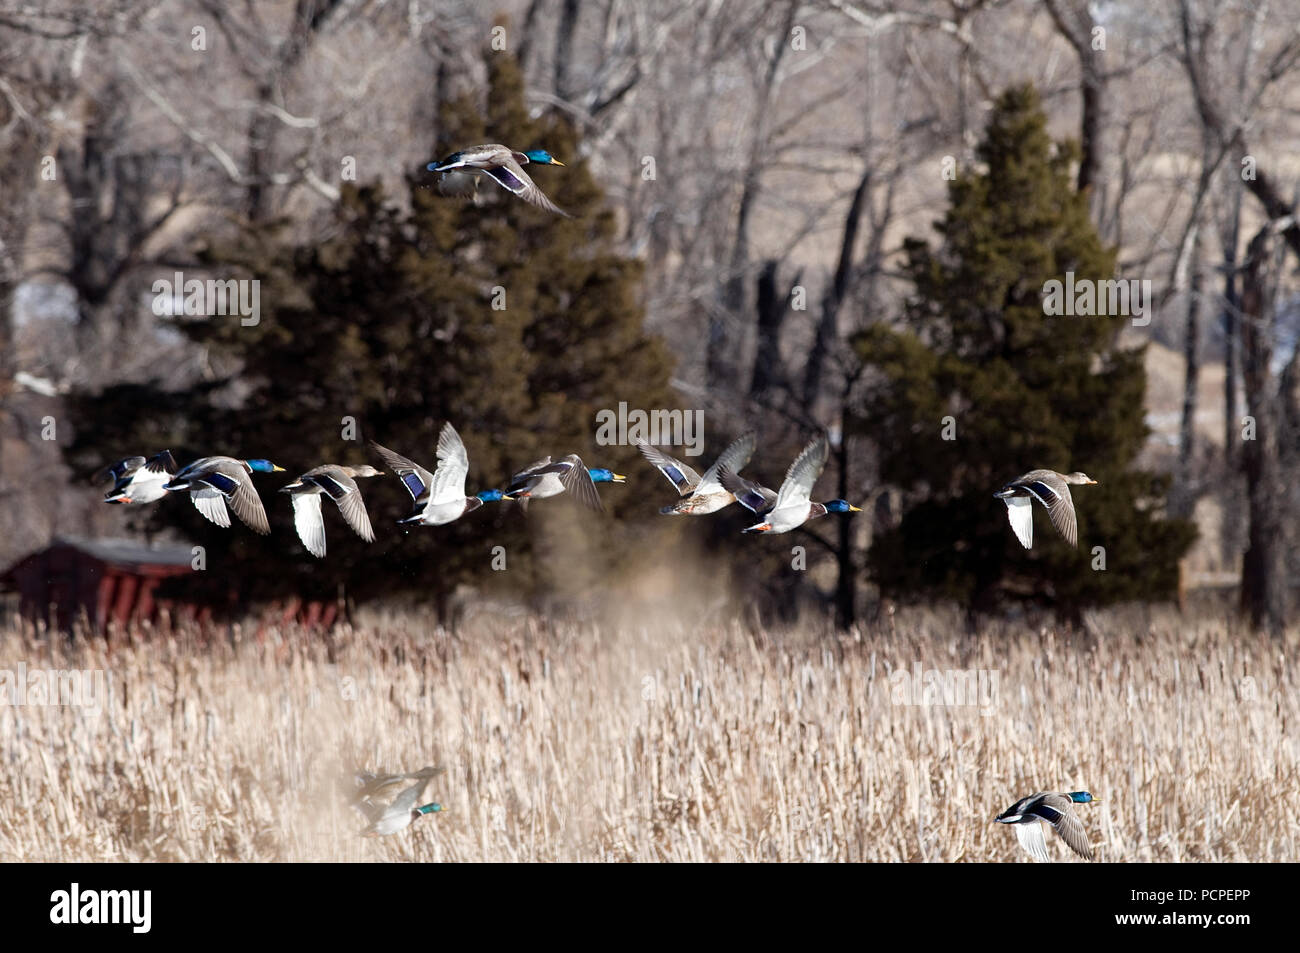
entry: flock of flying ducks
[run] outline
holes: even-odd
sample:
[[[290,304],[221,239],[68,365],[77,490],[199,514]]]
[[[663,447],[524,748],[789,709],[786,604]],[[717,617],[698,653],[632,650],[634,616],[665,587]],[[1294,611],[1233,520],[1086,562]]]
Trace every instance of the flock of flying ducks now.
[[[548,455],[514,474],[505,490],[491,489],[467,496],[469,462],[465,446],[450,421],[441,430],[436,451],[437,463],[432,471],[376,442],[371,445],[410,494],[415,508],[397,523],[437,526],[452,522],[490,502],[513,501],[526,508],[529,502],[569,493],[590,510],[604,511],[596,484],[626,482],[624,476],[602,467],[588,468],[576,453],[555,461]],[[736,472],[749,461],[756,442],[752,431],[737,439],[703,475],[656,447],[640,443],[639,450],[676,488],[680,498],[661,513],[698,515],[716,512],[733,502],[739,502],[761,519],[743,532],[785,533],[825,513],[861,511],[845,501],[812,502],[810,493],[826,462],[829,447],[824,433],[814,438],[797,457],[777,492],[742,477]],[[180,469],[169,450],[148,458],[137,456],[124,459],[100,471],[115,480],[104,501],[117,504],[153,503],[170,493],[187,492],[202,516],[224,529],[230,527],[230,510],[251,529],[263,535],[271,532],[265,510],[252,478],[255,473],[284,472],[283,467],[261,458],[243,460],[226,456],[203,457]],[[326,464],[306,471],[279,491],[290,495],[297,532],[308,552],[324,558],[327,546],[320,499],[327,497],[336,504],[346,523],[366,542],[374,541],[374,532],[356,480],[382,474],[376,467]]]
[[[733,442],[703,474],[656,447],[638,442],[638,449],[674,486],[680,497],[659,512],[674,515],[707,515],[738,502],[760,519],[742,532],[785,534],[826,513],[861,512],[843,499],[814,503],[810,494],[828,459],[826,434],[813,437],[790,466],[778,491],[739,476],[755,450],[755,433],[747,432]],[[458,433],[448,421],[440,433],[433,472],[376,442],[371,444],[411,495],[415,509],[399,524],[445,525],[488,503],[512,500],[522,505],[568,492],[587,508],[603,511],[596,483],[624,483],[626,478],[606,468],[587,468],[576,453],[555,461],[548,456],[514,474],[508,487],[466,495],[469,459]],[[228,507],[251,529],[265,535],[271,529],[252,478],[253,473],[284,472],[284,468],[260,458],[244,460],[226,456],[204,457],[180,469],[168,450],[151,457],[129,457],[105,469],[115,482],[104,501],[119,504],[149,504],[172,492],[188,492],[197,510],[217,526],[230,527]],[[279,491],[290,494],[298,536],[311,554],[324,558],[327,548],[320,498],[328,495],[355,533],[369,543],[375,536],[356,479],[382,475],[371,465],[324,464],[305,472]],[[527,164],[564,166],[543,148],[520,152],[498,143],[462,149],[426,167],[438,175],[442,194],[476,197],[479,180],[486,177],[527,203],[556,214],[572,217],[549,199],[522,168]],[[1086,474],[1034,469],[1004,485],[994,496],[1004,502],[1012,530],[1026,550],[1033,545],[1033,501],[1044,506],[1053,525],[1070,545],[1077,546],[1077,525],[1070,485],[1096,485]],[[1036,860],[1048,861],[1045,830],[1052,827],[1075,853],[1091,861],[1094,852],[1073,804],[1097,801],[1088,791],[1062,793],[1040,792],[1017,801],[994,820],[1014,826],[1020,845]],[[438,803],[419,804],[430,781],[442,769],[426,768],[411,774],[360,774],[353,804],[370,821],[363,834],[384,836],[404,829],[421,816],[447,811]]]
[[[739,475],[754,453],[756,436],[751,430],[734,441],[702,475],[681,460],[641,441],[637,448],[673,485],[680,497],[659,512],[672,515],[707,515],[738,502],[760,520],[741,530],[746,533],[784,534],[828,513],[854,513],[862,510],[842,499],[814,502],[810,494],[828,459],[827,435],[817,434],[792,462],[778,491]],[[603,467],[588,468],[576,453],[554,461],[549,455],[515,473],[506,489],[491,489],[466,495],[469,462],[464,443],[449,421],[442,428],[436,450],[437,463],[433,471],[377,443],[370,444],[400,480],[415,504],[412,513],[397,523],[436,526],[448,524],[490,502],[513,501],[526,508],[528,502],[569,493],[590,510],[604,511],[596,483],[625,483],[625,476]],[[222,528],[230,527],[229,509],[252,530],[264,535],[271,532],[265,510],[251,476],[256,473],[284,472],[284,468],[263,458],[203,457],[180,469],[169,450],[150,457],[134,456],[118,461],[100,472],[115,481],[104,502],[119,504],[148,504],[172,493],[187,492],[201,515]],[[383,474],[371,465],[325,464],[306,471],[279,491],[290,495],[297,533],[308,551],[322,559],[327,551],[321,497],[332,499],[347,524],[365,542],[374,542],[373,529],[356,480]],[[1032,501],[1039,500],[1066,541],[1077,546],[1076,519],[1069,486],[1096,483],[1081,472],[1065,475],[1039,468],[1008,483],[994,495],[1005,503],[1012,530],[1027,549],[1033,544]]]
[[[748,432],[734,442],[703,475],[655,447],[638,443],[640,451],[676,487],[680,498],[661,513],[704,516],[738,501],[760,519],[743,532],[785,534],[824,514],[861,511],[841,498],[822,503],[811,501],[812,487],[827,463],[828,445],[824,433],[810,441],[788,470],[779,490],[773,490],[738,475],[754,451],[755,435]],[[445,525],[488,503],[509,499],[521,504],[569,492],[586,507],[603,510],[595,483],[625,481],[607,468],[587,468],[575,453],[557,461],[547,457],[515,473],[507,490],[490,489],[468,497],[465,488],[469,468],[465,447],[449,422],[439,436],[436,468],[432,471],[378,444],[372,445],[409,491],[415,508],[400,524]],[[226,456],[204,457],[179,470],[171,453],[166,450],[150,458],[130,457],[107,468],[115,483],[105,500],[112,503],[150,503],[171,492],[189,492],[196,508],[210,521],[224,528],[230,525],[228,508],[256,533],[269,534],[269,520],[251,478],[254,473],[284,471],[264,458],[243,460]],[[524,164],[564,166],[545,149],[518,151],[496,142],[465,148],[425,167],[438,175],[443,194],[477,196],[478,181],[486,177],[529,204],[570,218],[569,214],[551,202],[523,169]],[[307,471],[280,490],[290,494],[298,535],[309,552],[323,558],[327,548],[320,498],[328,495],[357,536],[370,543],[375,535],[355,480],[381,474],[375,467],[326,464]],[[1037,468],[1004,485],[995,495],[1005,503],[1010,525],[1025,549],[1033,546],[1032,502],[1037,499],[1067,542],[1077,546],[1076,519],[1069,486],[1097,482],[1078,472],[1067,475]]]

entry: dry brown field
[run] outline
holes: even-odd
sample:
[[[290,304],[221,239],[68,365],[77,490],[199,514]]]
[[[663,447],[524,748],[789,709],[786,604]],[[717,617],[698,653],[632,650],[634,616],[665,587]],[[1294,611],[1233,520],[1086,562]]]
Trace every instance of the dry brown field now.
[[[943,612],[899,611],[844,635],[809,626],[769,631],[733,624],[701,628],[651,619],[555,623],[531,616],[479,615],[453,633],[418,615],[391,614],[327,635],[297,631],[145,629],[71,641],[15,623],[0,631],[0,665],[13,685],[20,671],[89,672],[73,705],[0,704],[0,861],[1020,861],[1013,831],[989,821],[1017,797],[1040,790],[1091,790],[1102,801],[1079,807],[1100,861],[1300,861],[1300,815],[1292,808],[1300,783],[1300,682],[1293,664],[1298,632],[1283,645],[1211,616],[1138,609],[1090,615],[1082,632],[1031,622],[995,622],[972,634]],[[426,793],[447,807],[391,837],[362,838],[363,819],[347,803],[356,770],[414,770],[427,763],[446,767]],[[1070,863],[1074,857],[1054,838],[1053,859]]]

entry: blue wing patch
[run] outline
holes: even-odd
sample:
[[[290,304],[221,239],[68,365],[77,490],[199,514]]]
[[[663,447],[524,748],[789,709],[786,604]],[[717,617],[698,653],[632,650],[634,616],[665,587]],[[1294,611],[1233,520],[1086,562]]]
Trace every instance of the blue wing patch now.
[[[422,481],[416,473],[412,472],[400,476],[403,482],[414,499],[417,499],[425,493],[426,489]]]
[[[491,176],[503,187],[515,194],[519,194],[526,188],[525,183],[521,180],[508,169],[501,167],[485,169],[487,174]]]
[[[213,472],[203,476],[202,481],[207,483],[229,498],[239,487],[239,482],[220,472]]]
[[[1044,501],[1049,503],[1057,498],[1057,493],[1048,485],[1040,481],[1034,481],[1025,485],[1029,488]]]
[[[1058,824],[1062,817],[1062,813],[1044,804],[1040,804],[1035,809],[1033,813],[1054,825]]]
[[[330,477],[325,475],[318,475],[312,479],[320,487],[335,501],[339,500],[349,492],[348,489]]]

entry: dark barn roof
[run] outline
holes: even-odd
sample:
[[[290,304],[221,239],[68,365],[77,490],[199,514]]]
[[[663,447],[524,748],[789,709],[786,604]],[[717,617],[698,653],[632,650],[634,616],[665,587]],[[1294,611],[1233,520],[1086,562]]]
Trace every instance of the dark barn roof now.
[[[82,611],[99,630],[110,621],[123,622],[154,617],[159,607],[154,591],[165,578],[193,573],[191,545],[182,543],[148,544],[126,539],[90,539],[60,536],[43,549],[25,556],[0,576],[0,586],[19,592],[21,612],[36,619],[55,617],[60,628],[69,628]]]
[[[158,587],[170,578],[194,574],[192,544],[180,542],[149,544],[127,539],[91,539],[70,536],[55,538],[49,545],[22,558],[0,576],[0,590],[15,590],[20,611],[31,619],[52,621],[60,628],[69,631],[83,612],[96,631],[103,631],[109,623],[125,624],[156,618],[163,607],[174,616],[206,623],[228,611],[237,601],[238,591],[230,586],[215,592],[211,586],[199,588],[183,583],[166,588],[167,598],[159,598]],[[339,616],[339,602],[295,599],[265,607],[263,618],[281,624],[295,622],[313,628],[329,628]]]
[[[125,568],[148,565],[169,566],[190,566],[193,556],[190,544],[176,543],[145,544],[134,540],[116,539],[104,539],[92,540],[76,537],[58,537],[51,543],[51,547],[62,545],[69,546],[108,564]]]

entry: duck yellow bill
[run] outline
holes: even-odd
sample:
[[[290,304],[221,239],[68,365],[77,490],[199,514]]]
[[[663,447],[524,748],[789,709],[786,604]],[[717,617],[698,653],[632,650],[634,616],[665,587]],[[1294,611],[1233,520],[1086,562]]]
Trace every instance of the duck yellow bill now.
[[[850,504],[849,509],[850,512],[860,512],[862,511],[860,507],[854,506]]]
[[[285,468],[277,465],[273,464],[273,468],[272,472],[285,472]]]
[[[562,167],[566,165],[565,164],[552,156],[551,164]]]

